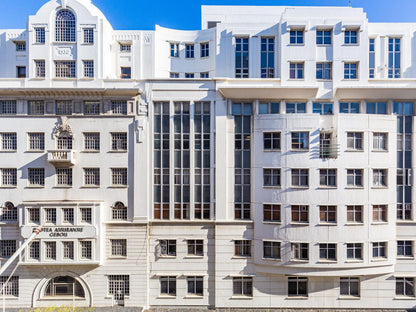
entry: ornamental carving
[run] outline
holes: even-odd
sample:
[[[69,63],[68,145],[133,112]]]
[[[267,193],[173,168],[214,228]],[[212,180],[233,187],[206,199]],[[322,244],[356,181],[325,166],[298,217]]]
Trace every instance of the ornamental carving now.
[[[59,116],[58,122],[56,126],[53,135],[57,138],[62,134],[60,133],[67,132],[72,138],[73,136],[73,132],[71,127],[68,122],[68,118],[65,116],[61,116],[60,118]]]

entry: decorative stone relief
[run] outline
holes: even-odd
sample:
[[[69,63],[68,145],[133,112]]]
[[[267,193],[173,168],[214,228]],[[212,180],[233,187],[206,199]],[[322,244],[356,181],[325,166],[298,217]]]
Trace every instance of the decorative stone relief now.
[[[59,135],[63,132],[68,132],[73,138],[73,132],[71,127],[68,122],[68,118],[66,116],[62,116],[58,118],[58,123],[55,128],[54,133],[53,133],[55,137],[59,137]]]

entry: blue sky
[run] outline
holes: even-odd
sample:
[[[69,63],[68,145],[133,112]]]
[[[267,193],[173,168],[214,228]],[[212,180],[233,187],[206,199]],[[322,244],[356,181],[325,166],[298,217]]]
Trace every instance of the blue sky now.
[[[148,30],[153,30],[155,24],[167,27],[181,29],[200,29],[200,5],[283,5],[348,6],[348,0],[184,0],[180,1],[164,0],[93,0],[94,4],[101,9],[115,29]],[[353,7],[363,7],[371,22],[416,22],[416,0],[351,0]],[[24,28],[27,16],[33,14],[48,0],[0,0],[0,29],[17,28]]]

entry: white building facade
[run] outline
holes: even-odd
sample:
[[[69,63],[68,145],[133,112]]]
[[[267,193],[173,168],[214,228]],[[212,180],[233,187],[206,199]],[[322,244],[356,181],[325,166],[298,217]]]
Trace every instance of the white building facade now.
[[[50,0],[28,19],[26,30],[0,30],[0,203],[1,207],[0,252],[2,266],[38,225],[44,229],[0,279],[5,286],[6,307],[12,308],[38,307],[56,304],[103,307],[120,306],[150,309],[184,308],[248,309],[283,308],[348,309],[352,308],[409,309],[416,305],[415,226],[413,174],[415,137],[413,124],[416,97],[415,24],[370,24],[362,9],[329,7],[254,7],[202,6],[202,31],[180,31],[156,26],[155,31],[116,31],[90,0]]]

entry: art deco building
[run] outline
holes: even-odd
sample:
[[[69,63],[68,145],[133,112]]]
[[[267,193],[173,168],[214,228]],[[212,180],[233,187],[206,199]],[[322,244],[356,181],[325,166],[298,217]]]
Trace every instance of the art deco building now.
[[[416,99],[416,24],[369,23],[362,9],[347,7],[284,7],[202,6],[202,31],[180,31],[157,26],[154,31],[115,31],[102,13],[88,0],[50,0],[28,19],[26,30],[0,30],[0,253],[2,266],[38,225],[45,228],[1,278],[8,308],[36,307],[57,304],[103,307],[122,305],[150,309],[182,307],[203,309],[256,308],[363,308],[407,309],[415,306],[416,261],[415,256],[416,218],[414,211],[414,107]]]

